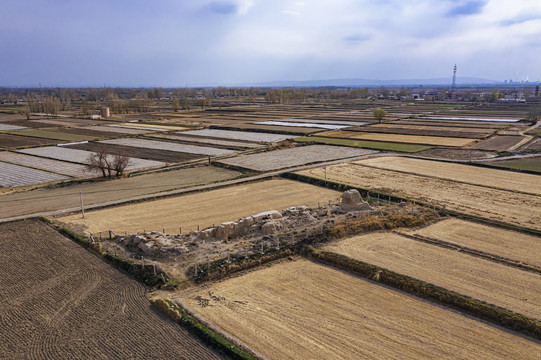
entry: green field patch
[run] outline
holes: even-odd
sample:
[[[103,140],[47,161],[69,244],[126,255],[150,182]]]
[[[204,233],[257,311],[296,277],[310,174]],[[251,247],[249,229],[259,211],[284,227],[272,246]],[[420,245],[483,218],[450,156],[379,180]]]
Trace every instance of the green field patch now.
[[[337,145],[352,147],[358,147],[372,149],[405,152],[411,153],[430,149],[433,147],[422,145],[384,142],[360,140],[333,138],[328,138],[313,136],[306,136],[304,137],[296,138],[295,141],[300,142],[313,142],[326,144]]]
[[[13,131],[9,133],[12,134],[33,137],[51,139],[57,140],[68,141],[87,141],[100,139],[99,137],[91,136],[87,135],[73,134],[54,131],[38,129],[30,129],[32,130],[27,130]]]
[[[484,164],[505,168],[532,171],[541,173],[541,157],[537,157],[533,158],[528,158],[509,160],[496,161],[484,162]]]

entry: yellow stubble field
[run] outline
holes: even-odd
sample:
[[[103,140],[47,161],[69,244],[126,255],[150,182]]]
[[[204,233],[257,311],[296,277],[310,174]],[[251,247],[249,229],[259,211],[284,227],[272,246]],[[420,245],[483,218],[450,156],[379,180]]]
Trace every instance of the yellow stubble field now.
[[[360,164],[350,163],[344,163],[326,167],[326,176],[328,180],[416,200],[441,206],[445,205],[447,209],[463,213],[536,229],[541,229],[541,197],[537,195],[521,193],[438,178],[364,166]],[[325,168],[315,168],[298,172],[300,174],[322,179],[325,179]]]
[[[494,227],[455,218],[450,218],[419,229],[412,229],[400,230],[401,233],[412,235],[418,235],[455,244],[487,253],[526,263],[541,268],[541,237],[526,234],[518,232]]]
[[[541,175],[536,175],[467,165],[445,162],[404,157],[392,156],[383,156],[355,161],[354,163],[388,170],[406,172],[424,176],[428,176],[478,185],[522,192],[538,195],[541,195]]]
[[[86,212],[84,220],[80,214],[59,218],[59,220],[87,233],[95,233],[109,230],[132,233],[145,231],[163,231],[177,234],[182,226],[182,233],[196,230],[198,225],[201,229],[228,221],[234,221],[240,218],[268,210],[282,210],[292,206],[299,206],[303,205],[317,207],[318,203],[326,203],[330,200],[335,201],[341,196],[339,192],[291,180],[278,179],[250,183],[211,190],[157,200]]]
[[[449,146],[456,146],[458,147],[467,145],[473,143],[474,139],[432,136],[410,135],[379,133],[371,133],[352,131],[334,130],[328,132],[318,133],[318,136],[325,137],[350,139],[359,140],[368,140],[388,142],[408,143],[428,145]]]
[[[341,254],[415,278],[476,299],[508,309],[541,321],[541,275],[452,250],[410,239],[391,232],[376,232],[346,239],[324,246],[325,250]]]
[[[228,333],[267,359],[404,359],[507,358],[536,359],[541,349],[540,344],[454,312],[326,266],[318,265],[305,259],[281,263],[177,295],[174,299],[189,309],[217,330]]]

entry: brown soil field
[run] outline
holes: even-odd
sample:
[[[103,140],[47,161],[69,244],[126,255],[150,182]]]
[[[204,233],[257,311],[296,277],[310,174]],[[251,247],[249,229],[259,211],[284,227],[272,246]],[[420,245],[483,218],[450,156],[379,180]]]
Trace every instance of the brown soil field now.
[[[538,237],[517,232],[489,226],[478,223],[466,221],[454,218],[450,218],[425,227],[420,229],[403,231],[404,233],[412,235],[419,235],[451,243],[514,260],[521,261],[541,268],[541,237]]]
[[[302,259],[278,264],[220,282],[174,297],[217,329],[230,334],[263,356],[270,359],[415,359],[517,358],[526,359],[537,358],[541,348],[539,343],[461,315],[457,313],[329,267],[319,265]]]
[[[418,156],[436,158],[442,159],[461,160],[479,159],[483,159],[490,158],[497,156],[497,152],[468,149],[439,149],[431,149],[420,151],[415,154]]]
[[[354,161],[354,163],[388,170],[404,172],[419,175],[438,178],[477,185],[521,192],[537,195],[541,195],[541,176],[496,169],[429,160],[401,157],[385,156]]]
[[[37,146],[46,145],[54,145],[62,142],[63,141],[49,139],[30,137],[16,135],[6,134],[0,134],[0,149],[13,149],[17,148]]]
[[[116,122],[112,121],[89,119],[85,119],[69,118],[67,119],[47,119],[31,120],[38,123],[54,125],[68,127],[79,126],[102,125],[113,124]]]
[[[114,269],[78,245],[62,236],[46,224],[36,220],[0,224],[0,276],[2,280],[0,296],[3,300],[0,310],[0,359],[40,359],[51,358],[90,359],[152,359],[190,358],[219,359],[215,354],[186,331],[154,309],[145,296],[145,288],[134,280]]]
[[[504,151],[513,146],[517,144],[524,139],[522,136],[495,136],[476,144],[471,147],[477,149],[484,149],[489,150]]]
[[[374,124],[369,127],[372,128],[379,128],[400,129],[423,130],[445,131],[450,132],[465,132],[485,134],[486,133],[492,133],[495,131],[486,128],[478,127],[470,127],[464,126],[448,125],[442,124],[441,126],[437,124],[422,124],[424,123],[416,124],[402,123],[402,121],[397,121],[395,122],[388,122],[380,124]]]
[[[81,135],[86,135],[91,136],[97,138],[107,138],[116,137],[120,136],[120,135],[110,132],[102,131],[95,129],[91,127],[79,127],[75,128],[61,128],[57,130],[60,132]]]
[[[66,147],[77,149],[91,151],[96,151],[101,148],[104,147],[113,153],[119,152],[129,157],[139,158],[164,162],[167,163],[173,163],[184,162],[197,159],[205,158],[206,156],[165,150],[142,148],[112,144],[88,142],[90,143],[75,144]]]
[[[339,241],[324,247],[325,250],[341,254],[412,277],[479,300],[502,307],[541,321],[541,275],[452,250],[414,240],[389,232],[378,232],[359,236]]]
[[[438,129],[421,129],[398,127],[377,127],[370,126],[366,127],[358,127],[348,128],[347,131],[356,131],[368,133],[394,134],[411,135],[446,137],[452,137],[474,139],[479,139],[487,137],[492,134],[489,132],[477,132],[452,129],[436,130]]]
[[[495,129],[493,130],[504,128],[510,125],[510,123],[500,122],[486,122],[464,121],[453,121],[426,119],[426,120],[419,118],[408,120],[410,119],[399,120],[390,124],[404,124],[415,125],[430,126],[453,127],[473,128],[488,129]]]
[[[180,225],[183,233],[196,230],[198,225],[201,229],[228,221],[234,221],[240,218],[268,210],[282,210],[292,206],[308,205],[313,207],[317,206],[318,202],[326,203],[330,200],[336,200],[341,194],[338,192],[298,182],[287,180],[269,180],[239,185],[175,197],[106,209],[99,210],[86,213],[85,220],[78,214],[58,219],[87,233],[94,233],[110,230],[120,233],[126,231],[130,233],[155,230],[177,233]]]
[[[142,195],[151,194],[232,179],[238,177],[241,173],[212,166],[201,167],[154,173],[134,177],[70,185],[70,187],[42,188],[30,191],[5,194],[0,194],[0,219],[24,215],[76,207],[80,206],[80,193],[82,193],[85,205],[95,204],[134,197]]]
[[[428,203],[435,203],[441,206],[446,205],[447,209],[463,213],[541,230],[541,200],[540,196],[502,190],[441,179],[374,168],[353,164],[340,164],[327,167],[327,179],[333,181],[347,184]],[[326,173],[322,167],[298,172],[302,174],[323,179]]]
[[[364,133],[363,132],[339,130],[335,130],[333,131],[319,133],[318,136],[326,137],[352,139],[394,142],[432,145],[451,146],[464,146],[472,143],[473,139],[468,139],[448,137],[423,136],[392,134]]]
[[[23,126],[31,128],[45,128],[58,126],[51,124],[41,123],[34,121],[25,119],[23,120],[2,121],[2,124],[6,124],[19,126]]]
[[[537,138],[533,140],[530,143],[525,146],[525,149],[530,150],[541,150],[541,138]]]

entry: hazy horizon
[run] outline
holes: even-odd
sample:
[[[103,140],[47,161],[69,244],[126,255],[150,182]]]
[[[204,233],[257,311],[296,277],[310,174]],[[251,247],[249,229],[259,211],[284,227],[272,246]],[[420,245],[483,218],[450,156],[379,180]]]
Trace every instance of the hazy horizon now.
[[[0,17],[0,87],[72,86],[109,87],[183,87],[233,85],[280,81],[306,81],[336,79],[368,79],[381,80],[451,78],[454,64],[458,65],[458,78],[473,77],[496,81],[513,80],[541,81],[541,71],[534,61],[541,53],[541,2],[525,0],[511,2],[500,0],[421,0],[406,2],[396,0],[374,1],[274,1],[242,0],[190,1],[159,0],[151,2],[121,0],[113,2],[98,0],[90,3],[71,0],[8,0],[3,2]]]

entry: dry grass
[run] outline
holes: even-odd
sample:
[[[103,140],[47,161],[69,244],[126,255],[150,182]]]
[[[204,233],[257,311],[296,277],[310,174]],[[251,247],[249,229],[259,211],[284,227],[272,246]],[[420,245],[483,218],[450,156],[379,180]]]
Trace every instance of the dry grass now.
[[[368,140],[405,143],[447,146],[466,146],[474,141],[470,139],[447,137],[425,136],[392,134],[374,133],[367,133],[351,131],[334,130],[336,131],[331,131],[322,133],[318,133],[318,136],[324,137],[341,138],[349,139]]]
[[[390,232],[379,232],[350,238],[325,246],[325,250],[335,252],[421,280],[513,311],[537,319],[541,319],[541,275],[521,270],[480,258],[464,254],[459,252],[420,242]]]
[[[383,359],[426,358],[450,359],[463,358],[507,358],[535,359],[541,350],[541,346],[536,343],[423,301],[331,268],[315,264],[304,259],[293,262],[283,263],[214,284],[208,287],[186,293],[178,297],[183,304],[219,329],[232,335],[268,359],[307,359],[311,358],[332,359],[359,358]]]
[[[536,229],[541,229],[541,200],[540,196],[513,192],[430,177],[374,168],[347,163],[328,166],[326,171],[328,180],[425,202],[430,203],[436,203],[440,206],[446,205],[447,209],[463,213]],[[322,179],[326,176],[323,168],[317,168],[298,172],[300,174]]]
[[[412,235],[418,234],[422,236],[444,241],[491,254],[527,263],[536,266],[541,267],[541,238],[517,232],[453,218],[451,218],[420,229],[400,231]]]
[[[94,233],[109,230],[135,232],[156,230],[161,232],[164,227],[166,232],[178,233],[180,225],[183,232],[196,230],[198,225],[201,229],[227,221],[233,221],[245,216],[272,209],[281,210],[291,206],[304,205],[317,206],[318,202],[326,203],[330,200],[335,200],[340,196],[339,192],[333,191],[310,185],[288,180],[271,180],[240,185],[176,197],[100,210],[86,213],[85,220],[79,214],[59,219],[69,224],[85,228],[86,232]]]
[[[520,192],[524,192],[532,194],[541,195],[541,177],[537,175],[526,174],[501,170],[444,162],[402,157],[385,156],[374,158],[366,159],[355,161],[356,164],[365,165],[388,170],[399,171],[438,178],[463,182],[482,186],[493,187]]]

